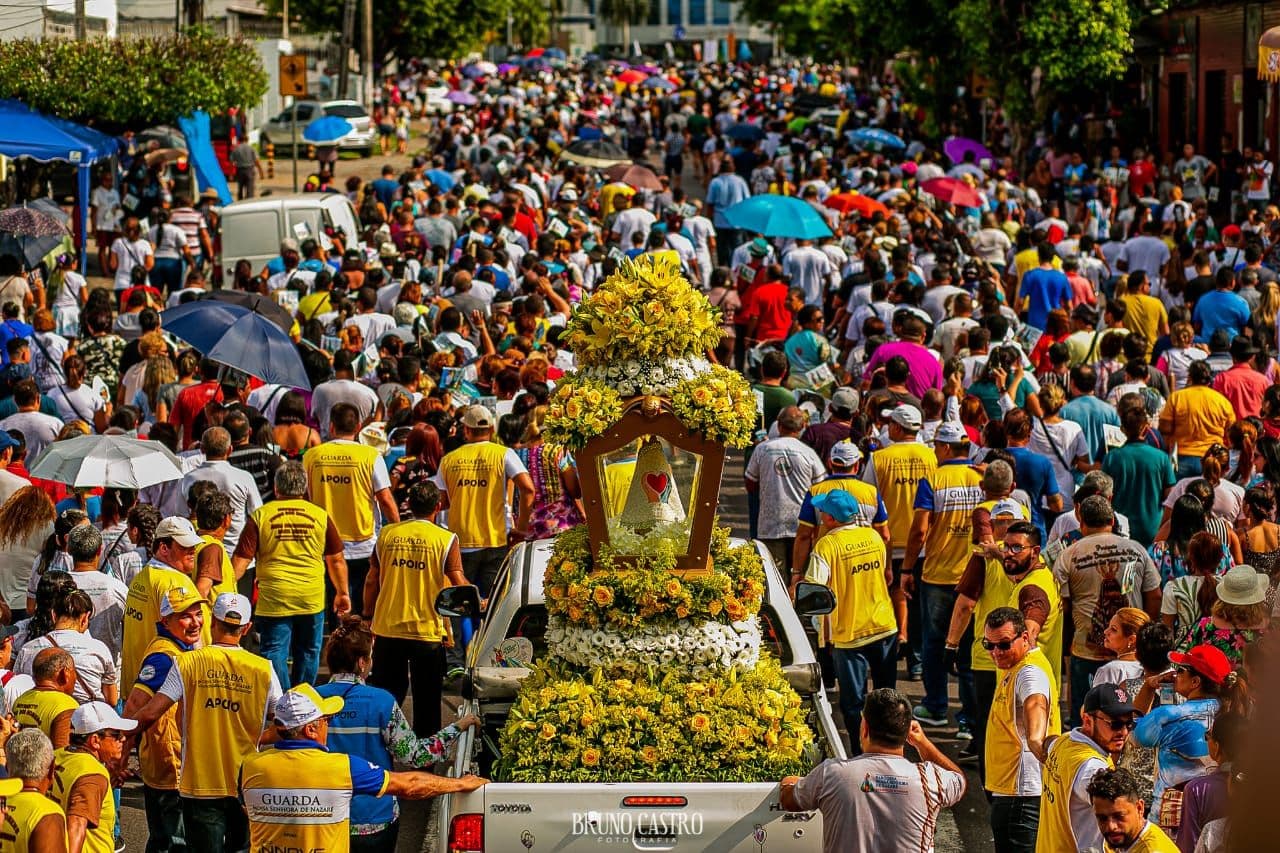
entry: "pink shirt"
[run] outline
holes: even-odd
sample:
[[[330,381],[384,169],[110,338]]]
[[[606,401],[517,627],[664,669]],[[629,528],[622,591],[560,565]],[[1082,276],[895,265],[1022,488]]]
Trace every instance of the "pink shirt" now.
[[[879,346],[864,369],[864,383],[869,383],[873,372],[895,356],[902,355],[907,361],[911,372],[906,381],[906,386],[912,395],[922,398],[927,390],[932,388],[941,389],[943,385],[941,367],[937,353],[917,343],[908,341],[895,341]]]
[[[1260,415],[1262,398],[1270,383],[1266,377],[1247,364],[1235,364],[1233,367],[1221,373],[1214,379],[1212,387],[1224,395],[1230,402],[1238,418],[1243,419]]]
[[[1096,305],[1097,299],[1092,282],[1079,274],[1069,273],[1067,279],[1071,289],[1071,307],[1074,308],[1083,304],[1092,306]]]

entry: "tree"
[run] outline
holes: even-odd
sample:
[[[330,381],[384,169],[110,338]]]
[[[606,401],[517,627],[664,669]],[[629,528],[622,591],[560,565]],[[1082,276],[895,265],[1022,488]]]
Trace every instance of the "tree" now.
[[[630,27],[634,24],[638,24],[645,19],[649,9],[649,0],[600,0],[599,7],[599,15],[613,27],[621,28],[624,53],[630,50]]]
[[[18,99],[34,108],[62,118],[93,125],[108,132],[172,122],[200,108],[213,114],[258,103],[267,90],[268,79],[254,46],[244,39],[219,37],[197,30],[182,35],[148,39],[44,40],[0,41],[0,98]]]

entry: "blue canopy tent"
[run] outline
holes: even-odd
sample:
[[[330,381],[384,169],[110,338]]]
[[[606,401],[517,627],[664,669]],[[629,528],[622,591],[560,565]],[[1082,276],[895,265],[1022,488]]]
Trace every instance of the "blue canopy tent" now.
[[[39,162],[68,162],[77,168],[77,219],[78,223],[77,248],[82,273],[85,268],[92,164],[114,154],[118,146],[117,140],[96,130],[35,111],[27,105],[15,100],[0,100],[0,154],[11,158],[28,157]]]
[[[225,175],[222,170],[211,142],[210,121],[208,114],[203,111],[196,111],[193,115],[179,119],[179,126],[186,140],[186,146],[200,186],[211,188],[218,192],[220,204],[225,205],[231,204],[233,200]]]

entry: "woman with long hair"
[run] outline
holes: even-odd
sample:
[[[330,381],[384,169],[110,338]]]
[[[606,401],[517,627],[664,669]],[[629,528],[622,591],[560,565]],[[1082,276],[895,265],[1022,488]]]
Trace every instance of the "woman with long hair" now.
[[[141,412],[142,420],[147,423],[167,422],[171,404],[165,400],[161,394],[161,389],[178,381],[178,372],[172,360],[165,353],[148,358],[144,364],[141,384],[130,403]]]
[[[541,405],[529,413],[521,447],[515,451],[530,473],[534,487],[534,505],[531,516],[529,540],[549,538],[584,521],[584,515],[581,502],[581,491],[576,464],[570,454],[562,448],[545,442],[542,435],[548,407]]]
[[[1217,598],[1216,591],[1222,554],[1222,544],[1213,534],[1201,531],[1192,536],[1187,546],[1186,575],[1172,579],[1164,587],[1161,603],[1161,622],[1171,629],[1175,641],[1180,639],[1203,618],[1208,617]]]
[[[1190,322],[1173,323],[1170,332],[1170,348],[1164,351],[1154,366],[1168,377],[1170,391],[1188,387],[1187,371],[1191,363],[1207,358],[1207,352],[1193,345],[1195,332]]]
[[[1230,452],[1222,443],[1214,443],[1201,457],[1200,475],[1184,477],[1175,484],[1164,501],[1162,521],[1167,519],[1171,513],[1173,503],[1181,496],[1187,493],[1196,481],[1203,481],[1208,487],[1210,496],[1205,502],[1207,510],[1215,517],[1221,519],[1228,528],[1233,525],[1243,504],[1245,489],[1227,478],[1230,462]],[[1224,533],[1214,530],[1222,539]]]
[[[343,698],[343,728],[330,731],[327,745],[330,750],[363,758],[381,767],[391,767],[398,764],[416,768],[429,767],[444,758],[450,746],[463,731],[481,722],[476,716],[465,716],[433,736],[417,737],[392,693],[364,683],[372,665],[374,638],[370,627],[357,616],[345,616],[331,633],[326,648],[326,662],[331,674],[329,681],[316,689],[322,696]],[[350,806],[350,852],[355,853],[379,853],[395,849],[399,830],[399,805],[395,797],[374,797],[359,795],[352,798]]]
[[[282,398],[276,408],[274,433],[275,443],[280,447],[281,455],[290,460],[299,460],[307,450],[320,444],[320,437],[317,431],[308,425],[305,398],[298,391],[289,391]]]
[[[36,588],[35,605],[27,618],[16,623],[19,632],[14,635],[13,646],[13,659],[16,660],[21,649],[28,639],[43,636],[53,629],[56,621],[55,611],[63,598],[79,589],[70,573],[61,571],[48,571],[41,578]]]
[[[1162,527],[1149,551],[1151,558],[1160,574],[1162,584],[1166,584],[1175,579],[1189,575],[1187,562],[1189,543],[1194,536],[1206,530],[1206,514],[1204,506],[1200,499],[1192,495],[1184,494],[1175,501],[1168,524]],[[1223,573],[1229,569],[1233,562],[1226,544],[1219,539],[1218,573]]]
[[[26,486],[16,491],[0,507],[0,592],[11,611],[21,614],[26,612],[26,594],[29,579],[38,556],[42,553],[47,540],[54,531],[55,511],[53,501],[37,486]]]
[[[35,609],[36,591],[40,578],[48,571],[71,572],[74,563],[67,551],[67,538],[72,529],[80,525],[89,523],[88,515],[81,510],[71,509],[57,514],[53,531],[47,538],[32,567],[32,572],[28,581],[26,607],[13,615],[15,621],[24,617]]]
[[[409,431],[405,441],[404,454],[398,459],[390,472],[390,479],[393,496],[399,506],[402,516],[408,512],[407,502],[409,490],[413,485],[430,480],[437,473],[444,450],[440,437],[435,428],[425,423],[416,423]]]
[[[1201,618],[1179,642],[1179,647],[1184,649],[1201,644],[1211,645],[1221,650],[1236,667],[1242,662],[1244,647],[1262,638],[1269,626],[1270,609],[1266,601],[1266,594],[1270,585],[1270,578],[1247,565],[1238,565],[1219,578],[1214,588],[1216,599],[1212,604],[1208,615]]]
[[[1255,451],[1260,432],[1259,426],[1254,419],[1234,422],[1228,429],[1226,436],[1229,454],[1227,477],[1230,481],[1242,487],[1246,487],[1253,477]]]
[[[1280,385],[1273,385],[1267,387],[1264,392],[1260,407],[1261,433],[1266,437],[1280,440]]]
[[[53,602],[53,626],[43,634],[30,633],[17,658],[15,671],[31,675],[34,658],[43,649],[57,647],[69,653],[75,661],[76,677],[72,696],[80,702],[101,701],[114,707],[119,697],[118,672],[114,655],[105,643],[88,634],[89,623],[94,613],[93,601],[87,592],[75,588]]]
[[[1280,573],[1280,524],[1274,522],[1276,503],[1273,490],[1265,487],[1256,487],[1246,491],[1244,505],[1236,523],[1237,535],[1241,538],[1243,562],[1272,577],[1271,593],[1268,597],[1273,597]]]
[[[93,391],[87,383],[87,364],[79,354],[67,356],[62,366],[65,381],[50,390],[48,395],[58,409],[59,415],[64,422],[78,420],[90,425],[99,435],[106,430],[110,414],[108,405],[99,394]]]
[[[1107,683],[1122,685],[1128,680],[1142,675],[1142,665],[1137,659],[1137,636],[1139,631],[1152,621],[1150,616],[1140,608],[1125,607],[1115,612],[1104,631],[1104,647],[1116,655],[1115,659],[1106,662],[1094,674],[1092,684]]]

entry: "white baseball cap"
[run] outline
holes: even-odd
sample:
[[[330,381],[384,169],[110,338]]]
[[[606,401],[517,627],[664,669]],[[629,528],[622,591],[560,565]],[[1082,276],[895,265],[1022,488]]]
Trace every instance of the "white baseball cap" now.
[[[71,732],[77,735],[89,735],[105,730],[132,731],[137,728],[138,721],[123,718],[110,706],[100,701],[93,701],[81,705],[73,713],[71,719]]]
[[[293,729],[306,725],[319,719],[337,714],[344,706],[344,701],[340,696],[321,697],[315,689],[308,684],[304,683],[294,687],[284,693],[275,706],[274,715],[276,723],[287,729]]]
[[[890,410],[888,416],[894,423],[907,430],[918,431],[922,428],[922,416],[919,409],[908,403],[903,403]]]
[[[952,444],[964,444],[969,442],[969,436],[961,424],[954,422],[945,422],[940,425],[935,434],[935,443]]]
[[[248,624],[252,618],[252,607],[248,598],[237,593],[221,593],[214,602],[213,612],[214,618],[229,625],[240,626]]]
[[[173,539],[180,547],[197,547],[204,541],[197,533],[190,520],[179,516],[171,516],[163,519],[156,527],[153,536],[153,541],[164,539]]]
[[[851,466],[855,464],[862,458],[862,454],[857,445],[850,441],[846,440],[835,443],[829,452],[829,459],[832,464],[843,466]]]

